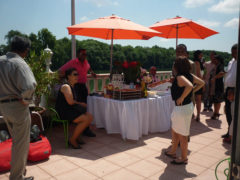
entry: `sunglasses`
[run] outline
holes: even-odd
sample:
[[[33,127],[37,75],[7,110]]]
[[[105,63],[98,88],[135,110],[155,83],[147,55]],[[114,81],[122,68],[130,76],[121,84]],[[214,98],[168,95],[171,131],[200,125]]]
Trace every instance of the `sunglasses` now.
[[[73,73],[73,76],[78,76],[80,74],[76,73]]]

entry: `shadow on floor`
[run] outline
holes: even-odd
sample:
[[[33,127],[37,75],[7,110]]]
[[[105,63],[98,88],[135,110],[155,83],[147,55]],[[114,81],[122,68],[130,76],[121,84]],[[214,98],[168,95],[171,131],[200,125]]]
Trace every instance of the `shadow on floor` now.
[[[189,172],[186,169],[186,165],[172,165],[170,162],[173,160],[170,158],[166,157],[166,155],[164,155],[164,153],[166,150],[167,149],[163,149],[161,152],[160,156],[156,158],[162,161],[167,164],[167,166],[164,170],[163,172],[159,178],[159,180],[173,179],[176,180],[182,180],[186,179],[186,177],[192,178],[197,176],[196,174]],[[179,172],[177,174],[173,173],[173,171]],[[178,166],[177,168],[173,166]]]

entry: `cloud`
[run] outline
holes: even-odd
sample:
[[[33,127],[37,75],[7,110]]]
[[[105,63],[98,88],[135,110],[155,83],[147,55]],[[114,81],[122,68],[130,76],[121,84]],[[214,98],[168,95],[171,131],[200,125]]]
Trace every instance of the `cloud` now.
[[[120,4],[116,1],[112,0],[80,0],[80,1],[88,3],[91,3],[95,5],[100,8],[100,7],[107,6],[117,6]]]
[[[239,11],[239,6],[240,0],[225,0],[221,1],[217,4],[216,4],[209,8],[209,11],[214,12],[223,13],[232,14],[230,13],[235,13]]]
[[[186,8],[193,8],[205,5],[206,4],[208,4],[214,1],[212,0],[185,0],[184,5]]]
[[[201,25],[208,27],[218,27],[220,24],[220,22],[215,21],[201,20],[199,20],[195,21]]]
[[[84,16],[80,18],[80,21],[84,21],[88,20],[88,17],[86,16]]]
[[[224,24],[224,27],[228,27],[237,28],[239,24],[239,19],[238,18],[234,18]]]

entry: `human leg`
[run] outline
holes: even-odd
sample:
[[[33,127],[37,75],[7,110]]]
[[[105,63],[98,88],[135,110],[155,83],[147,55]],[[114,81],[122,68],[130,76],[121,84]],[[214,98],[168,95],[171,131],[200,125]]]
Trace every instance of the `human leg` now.
[[[226,134],[221,136],[224,138],[229,136],[229,128],[232,121],[231,108],[231,102],[229,101],[227,95],[228,97],[228,91],[232,89],[231,88],[227,88],[226,90],[224,100],[225,98],[225,110],[226,118],[228,125],[228,130]]]
[[[31,119],[29,110],[28,106],[25,106],[18,102],[13,102],[15,103],[7,103],[3,105],[1,105],[2,112],[5,119],[11,126],[8,126],[10,133],[11,131],[12,139],[12,150],[11,165],[10,176],[10,180],[20,180],[24,179],[24,175],[26,164],[29,147],[30,135],[30,131]]]
[[[92,122],[93,118],[91,114],[90,113],[86,113],[82,115],[73,120],[73,122],[77,124],[76,128],[74,130],[72,137],[70,139],[70,143],[74,145],[75,146],[77,146],[78,145],[77,140],[78,138],[82,133],[86,127],[88,127],[91,122]]]
[[[187,139],[188,136],[179,135],[180,144],[181,150],[181,159],[183,160],[187,160],[188,146],[188,137]]]
[[[204,110],[202,111],[207,111],[209,107],[209,87],[208,83],[205,83],[205,90],[203,95],[204,99]]]
[[[178,147],[179,141],[179,137],[177,133],[172,129],[172,144],[171,148],[167,153],[170,155],[175,155],[176,153],[176,151]]]
[[[196,98],[196,102],[197,114],[196,121],[200,121],[200,117],[201,105],[201,96],[202,95],[198,94],[194,97]]]

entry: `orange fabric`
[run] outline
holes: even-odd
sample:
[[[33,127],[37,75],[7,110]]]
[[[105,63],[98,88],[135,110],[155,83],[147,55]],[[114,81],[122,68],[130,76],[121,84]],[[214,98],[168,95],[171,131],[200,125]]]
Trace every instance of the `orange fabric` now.
[[[166,38],[176,38],[177,27],[178,25],[178,38],[191,39],[203,39],[207,37],[211,36],[215,34],[218,34],[218,32],[203,26],[191,20],[184,18],[180,17],[176,17],[174,18],[168,19],[158,22],[151,26],[150,27],[150,28],[163,33],[158,35],[158,36]]]
[[[74,35],[79,35],[98,38],[109,40],[110,39],[136,39],[147,40],[154,36],[156,36],[160,34],[159,32],[149,28],[143,26],[132,22],[130,21],[114,15],[106,17],[100,18],[83,23],[67,27],[69,34]],[[112,35],[112,29],[113,31],[113,38]]]

